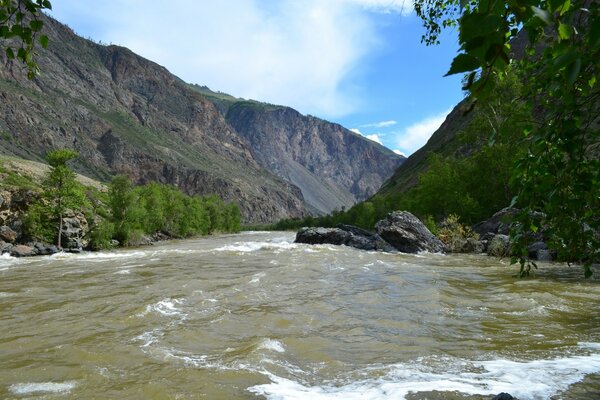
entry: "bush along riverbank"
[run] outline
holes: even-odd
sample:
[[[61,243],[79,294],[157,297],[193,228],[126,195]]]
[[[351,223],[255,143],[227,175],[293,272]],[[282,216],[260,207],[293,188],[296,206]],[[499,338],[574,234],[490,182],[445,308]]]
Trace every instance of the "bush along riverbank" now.
[[[438,253],[486,253],[491,256],[504,257],[510,255],[509,233],[512,219],[519,211],[512,208],[506,208],[494,214],[487,220],[470,227],[461,224],[458,217],[452,215],[445,219],[439,226],[433,225],[428,226],[408,211],[397,211],[390,213],[383,219],[376,223],[374,232],[349,225],[340,224],[333,228],[313,227],[306,227],[299,230],[296,237],[296,243],[345,245],[365,250],[390,252],[397,251],[405,253],[416,253],[424,251]],[[544,232],[540,231],[533,240],[533,244],[529,248],[529,256],[531,260],[550,261],[555,258],[555,253],[549,250],[544,240]]]
[[[13,180],[3,179],[0,189],[0,253],[7,253],[16,257],[52,254],[60,251],[79,252],[86,250],[99,250],[122,246],[132,246],[147,245],[159,240],[205,235],[220,232],[239,232],[241,218],[239,208],[233,203],[226,204],[217,196],[189,196],[170,186],[151,182],[143,186],[134,186],[127,176],[116,175],[105,190],[83,185],[76,180],[76,176],[66,164],[78,154],[70,150],[59,150],[48,154],[48,160],[51,166],[42,183],[26,177],[20,181],[28,184],[15,185]],[[9,171],[0,171],[6,177],[10,176]]]

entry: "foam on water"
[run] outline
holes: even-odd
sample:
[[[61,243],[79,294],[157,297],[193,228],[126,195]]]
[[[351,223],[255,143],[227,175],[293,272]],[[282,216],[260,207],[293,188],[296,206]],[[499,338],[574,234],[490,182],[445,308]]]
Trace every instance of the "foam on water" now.
[[[9,391],[16,395],[26,395],[44,393],[65,393],[70,391],[76,386],[76,382],[72,381],[62,382],[63,383],[47,382],[25,383],[19,383],[9,386]]]
[[[431,368],[425,360],[408,364],[397,364],[386,368],[383,377],[339,384],[328,382],[322,385],[306,385],[293,380],[266,373],[272,382],[268,384],[252,386],[248,390],[253,393],[264,396],[268,399],[290,400],[310,398],[314,400],[347,399],[369,399],[373,400],[392,399],[405,399],[408,394],[429,391],[457,391],[466,395],[494,395],[505,391],[522,400],[538,400],[547,399],[583,379],[587,374],[600,373],[600,343],[581,343],[575,351],[588,350],[586,355],[570,355],[570,350],[565,357],[521,362],[504,359],[498,359],[485,361],[445,360],[446,369],[442,372],[439,367]]]
[[[268,339],[263,339],[261,343],[259,344],[258,348],[261,349],[272,351],[280,353],[284,353],[285,349],[282,343],[276,340],[267,338]]]
[[[150,313],[157,313],[164,316],[170,317],[177,316],[181,316],[186,317],[176,306],[182,303],[183,300],[166,298],[154,304],[147,305],[145,311],[138,315],[142,317]]]
[[[261,250],[268,250],[272,251],[276,254],[282,251],[287,250],[294,249],[298,247],[298,245],[294,243],[287,241],[273,241],[255,242],[249,241],[251,242],[236,242],[233,244],[220,247],[214,249],[214,251],[221,252],[237,252],[244,253],[255,252]]]

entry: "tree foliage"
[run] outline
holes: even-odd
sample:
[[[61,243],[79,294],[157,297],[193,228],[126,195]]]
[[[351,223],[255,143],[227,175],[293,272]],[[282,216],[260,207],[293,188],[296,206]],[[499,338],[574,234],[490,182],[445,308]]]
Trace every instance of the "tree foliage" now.
[[[467,73],[465,88],[476,98],[483,99],[489,97],[497,83],[503,81],[512,64],[511,41],[517,37],[521,28],[527,33],[529,40],[528,56],[522,62],[523,80],[526,84],[524,95],[537,122],[524,130],[522,139],[523,157],[515,163],[512,180],[516,193],[513,203],[523,208],[511,237],[514,260],[520,260],[522,276],[531,271],[527,258],[527,246],[539,229],[544,228],[550,239],[550,244],[558,253],[560,259],[584,264],[586,277],[591,274],[591,264],[600,262],[600,217],[597,211],[600,207],[600,180],[598,115],[600,114],[598,76],[600,68],[600,8],[596,0],[415,0],[415,11],[422,18],[427,31],[422,40],[429,44],[437,42],[441,28],[454,24],[459,26],[460,52],[452,62],[448,74]]]
[[[31,80],[35,75],[39,73],[39,67],[35,60],[35,46],[37,41],[45,49],[48,45],[48,36],[40,34],[43,27],[43,22],[38,18],[41,11],[46,10],[50,10],[52,7],[50,0],[0,0],[0,38],[9,40],[3,44],[5,53],[9,59],[17,59],[26,65],[28,72],[28,76]]]
[[[161,233],[171,237],[188,237],[196,235],[204,235],[220,232],[239,232],[241,218],[238,206],[233,203],[226,204],[216,195],[203,197],[186,195],[174,187],[153,182],[143,186],[134,186],[128,177],[118,174],[110,183],[106,201],[108,208],[104,222],[98,228],[98,239],[105,244],[114,239],[125,245],[138,245],[143,235]],[[98,247],[102,247],[101,243],[97,243]]]
[[[76,175],[66,163],[78,157],[78,153],[70,149],[61,149],[52,151],[47,154],[46,158],[51,167],[49,172],[43,183],[43,197],[48,203],[48,208],[53,220],[57,220],[57,232],[56,239],[57,247],[61,248],[61,236],[64,215],[67,210],[78,210],[83,208],[87,202],[82,185],[76,181]]]

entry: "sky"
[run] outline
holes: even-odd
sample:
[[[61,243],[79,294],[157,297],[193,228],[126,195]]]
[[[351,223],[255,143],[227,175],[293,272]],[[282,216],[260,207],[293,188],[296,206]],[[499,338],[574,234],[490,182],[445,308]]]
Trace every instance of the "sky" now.
[[[238,97],[293,107],[301,112],[338,123],[401,154],[409,155],[422,146],[463,96],[459,76],[444,77],[457,50],[457,31],[444,32],[439,46],[426,46],[419,41],[424,30],[409,0],[174,0],[167,1],[151,0],[54,0],[51,15],[82,36],[104,44],[122,45],[165,67],[181,79]]]

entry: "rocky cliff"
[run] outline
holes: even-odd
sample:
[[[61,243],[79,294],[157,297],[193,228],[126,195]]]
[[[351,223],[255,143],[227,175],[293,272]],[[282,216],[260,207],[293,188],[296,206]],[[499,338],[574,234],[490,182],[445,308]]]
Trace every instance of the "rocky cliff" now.
[[[20,64],[9,61],[1,51],[0,61],[0,153],[40,161],[48,150],[58,148],[74,148],[81,156],[76,167],[78,172],[105,181],[118,172],[128,175],[137,183],[155,181],[176,185],[189,194],[215,194],[239,203],[245,221],[264,222],[305,215],[309,211],[325,212],[351,204],[374,193],[401,160],[387,150],[334,124],[304,116],[289,108],[277,107],[276,112],[260,112],[244,106],[230,107],[237,99],[221,93],[221,102],[214,102],[215,92],[201,90],[185,83],[162,67],[122,47],[101,45],[79,37],[67,27],[45,16],[44,28],[51,41],[48,50],[39,49],[38,61],[43,74],[31,81],[26,79],[25,71]]]
[[[39,49],[38,60],[43,74],[29,82],[21,65],[8,61],[2,52],[0,60],[0,151],[7,154],[40,161],[50,148],[73,148],[80,153],[78,172],[104,180],[117,173],[127,174],[138,183],[156,181],[177,185],[189,194],[203,194],[216,193],[225,199],[238,202],[247,221],[267,222],[283,217],[302,216],[306,211],[300,190],[264,170],[256,161],[249,146],[226,121],[212,103],[162,67],[138,56],[125,48],[114,46],[102,46],[76,36],[70,29],[49,18],[44,18],[45,29],[51,43],[48,50]]]
[[[229,106],[226,116],[227,121],[248,141],[258,162],[265,168],[300,188],[307,203],[322,213],[328,213],[332,210],[350,206],[373,195],[404,159],[386,148],[338,125],[310,116],[305,116],[290,108],[241,101]]]

